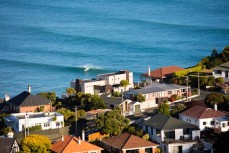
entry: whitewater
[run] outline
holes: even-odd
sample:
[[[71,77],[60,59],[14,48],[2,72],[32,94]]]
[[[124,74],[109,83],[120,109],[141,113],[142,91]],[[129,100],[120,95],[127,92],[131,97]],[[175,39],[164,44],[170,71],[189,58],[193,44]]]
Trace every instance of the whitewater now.
[[[71,0],[41,0],[37,1],[25,0],[1,0],[0,5],[0,98],[3,98],[4,94],[8,92],[11,97],[16,95],[27,89],[27,85],[30,84],[32,88],[32,93],[56,91],[58,96],[66,91],[64,90],[70,86],[70,81],[77,78],[87,79],[96,77],[97,74],[106,73],[126,69],[134,72],[135,81],[139,81],[139,74],[146,72],[149,65],[153,69],[164,66],[173,65],[184,67],[188,67],[194,65],[203,57],[211,54],[214,47],[220,52],[225,46],[229,45],[229,0],[223,0],[218,1],[212,0],[194,0],[190,1],[186,0],[181,1],[175,0],[168,1],[166,0],[155,1],[147,0],[108,0],[79,0],[75,1]]]

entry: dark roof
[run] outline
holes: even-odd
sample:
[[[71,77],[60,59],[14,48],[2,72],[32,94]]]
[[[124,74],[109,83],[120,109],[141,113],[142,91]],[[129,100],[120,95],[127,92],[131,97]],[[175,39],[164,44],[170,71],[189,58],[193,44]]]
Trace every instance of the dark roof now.
[[[216,67],[212,68],[212,70],[229,70],[229,62],[225,62],[227,63],[224,63]]]
[[[147,120],[143,121],[143,123],[141,123],[150,127],[152,127],[159,130],[163,130],[180,129],[187,129],[185,128],[194,129],[198,129],[198,127],[197,126],[180,120],[172,117],[171,116],[167,116],[162,114],[156,114],[156,115]]]
[[[108,144],[108,145],[118,149],[128,149],[133,148],[146,147],[150,147],[157,146],[156,144],[149,141],[147,141],[139,137],[132,135],[128,133],[125,133],[123,134],[109,138],[104,140],[103,143]]]
[[[0,153],[10,153],[12,149],[12,147],[14,143],[14,141],[17,141],[13,138],[6,138],[2,137],[4,138],[0,137],[0,147],[1,145]]]
[[[159,92],[172,90],[179,89],[186,89],[186,86],[177,85],[173,84],[169,84],[161,83],[153,82],[155,83],[152,83],[146,86],[139,89],[130,90],[124,93],[127,94],[131,94],[136,95],[142,93],[140,94],[145,94]]]
[[[122,102],[122,98],[116,97],[111,97],[113,96],[109,97],[109,94],[102,94],[100,97],[105,103],[108,107],[108,104],[110,106],[111,105],[118,106],[124,101],[126,100],[124,98]]]
[[[46,98],[41,96],[42,95],[34,95],[26,91],[25,91],[20,94],[14,97],[8,101],[8,103],[18,106],[33,106],[46,105],[50,103],[50,100]]]
[[[189,116],[197,119],[209,118],[220,117],[226,116],[226,113],[224,113],[220,111],[215,110],[211,108],[206,107],[198,105],[196,105],[187,110],[181,113],[183,115]]]

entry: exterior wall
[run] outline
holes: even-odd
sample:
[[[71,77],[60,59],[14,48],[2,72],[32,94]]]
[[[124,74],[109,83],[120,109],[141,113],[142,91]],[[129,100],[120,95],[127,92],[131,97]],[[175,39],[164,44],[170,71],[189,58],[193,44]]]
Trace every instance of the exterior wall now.
[[[82,92],[87,93],[94,94],[94,87],[95,85],[100,86],[105,86],[106,85],[104,80],[100,80],[100,81],[87,82],[87,83],[82,84],[81,89]]]
[[[36,109],[41,106],[28,106],[29,107],[20,107],[19,109],[19,113],[33,112],[37,111],[38,110]],[[40,105],[43,106],[45,106],[44,111],[45,112],[50,112],[51,110],[51,104],[47,105]]]
[[[197,144],[197,142],[190,142],[186,143],[176,143],[168,144],[167,146],[168,150],[167,148],[166,153],[172,153],[173,152],[173,148],[175,147],[182,146],[182,153],[190,153],[192,149],[194,144]]]
[[[183,129],[175,129],[175,140],[179,140],[183,135]]]
[[[64,119],[63,115],[57,113],[50,113],[50,115],[47,114],[49,113],[45,113],[45,117],[29,118],[28,119],[27,123],[25,119],[25,118],[20,119],[16,116],[21,115],[25,115],[25,113],[17,113],[15,114],[11,114],[11,118],[14,120],[14,124],[11,125],[15,132],[20,132],[22,131],[24,126],[27,125],[25,126],[31,127],[37,125],[41,125],[42,129],[42,130],[51,129],[61,128],[64,127]],[[55,121],[53,120],[54,116],[54,114],[56,114],[56,119]],[[31,115],[35,113],[33,113],[28,113],[28,115]],[[47,123],[49,123],[49,126],[47,126]],[[43,113],[38,113],[41,114]],[[45,125],[46,123],[46,127]]]
[[[229,78],[229,68],[227,71],[221,70],[221,74],[220,72],[219,74],[217,70],[213,70],[213,72],[212,73],[215,78],[221,77],[225,78]],[[227,74],[228,77],[226,77],[226,72]]]
[[[222,122],[220,123],[221,131],[224,132],[229,131],[229,122],[227,121]]]

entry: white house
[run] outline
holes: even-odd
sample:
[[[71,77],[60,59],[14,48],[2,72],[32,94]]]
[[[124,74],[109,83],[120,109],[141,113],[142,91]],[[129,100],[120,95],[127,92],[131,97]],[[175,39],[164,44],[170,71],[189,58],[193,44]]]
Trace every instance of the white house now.
[[[73,88],[78,92],[88,93],[93,94],[107,93],[111,93],[113,91],[119,91],[119,92],[123,91],[128,90],[134,87],[133,78],[133,73],[126,70],[122,70],[117,72],[104,74],[97,75],[96,79],[84,80],[76,79],[76,80],[71,82],[71,88]],[[122,80],[126,80],[130,83],[129,84],[126,88],[120,86],[120,81]]]
[[[4,118],[5,124],[6,126],[10,126],[16,133],[19,132],[23,131],[24,127],[28,127],[39,126],[37,125],[41,126],[42,130],[53,129],[60,128],[64,127],[64,116],[56,112],[45,113],[41,112],[35,113],[30,112],[28,113],[18,113],[12,114],[8,117],[6,117]]]
[[[156,115],[143,121],[140,126],[142,127],[143,131],[144,131],[149,134],[150,138],[154,141],[160,144],[160,148],[166,153],[190,153],[193,148],[194,144],[197,144],[200,136],[200,131],[198,127],[194,125],[177,119],[170,116],[168,116],[161,114],[156,114]]]
[[[130,90],[124,93],[124,97],[131,100],[134,95],[143,94],[141,95],[145,96],[145,102],[142,102],[141,105],[141,109],[144,109],[152,107],[157,107],[160,102],[163,102],[169,98],[173,95],[176,95],[180,97],[186,97],[187,92],[187,90],[189,94],[191,90],[190,87],[189,87],[178,85],[171,84],[159,83],[154,82],[144,87],[142,87],[139,89]]]
[[[205,128],[211,128],[220,130],[222,132],[228,131],[229,129],[229,124],[228,120],[229,118],[224,112],[218,111],[213,109],[198,105],[195,105],[189,109],[179,114],[179,118],[183,121],[193,124],[197,126],[198,126],[201,131],[205,130]]]
[[[222,64],[216,67],[212,68],[213,72],[212,72],[214,77],[216,78],[221,77],[227,79],[229,79],[229,62]]]

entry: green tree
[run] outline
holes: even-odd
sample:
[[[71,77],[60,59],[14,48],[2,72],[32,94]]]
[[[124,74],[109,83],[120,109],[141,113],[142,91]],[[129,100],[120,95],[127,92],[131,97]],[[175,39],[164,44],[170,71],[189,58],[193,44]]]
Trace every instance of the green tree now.
[[[171,114],[176,114],[184,110],[185,108],[186,110],[186,106],[183,104],[176,104],[171,111]]]
[[[40,92],[42,93],[37,94],[42,96],[46,98],[47,98],[53,102],[57,101],[56,100],[56,93],[54,92]]]
[[[214,82],[215,78],[212,76],[208,78],[208,81],[206,85],[211,86],[215,83]]]
[[[228,62],[229,60],[229,46],[228,46],[226,47],[225,47],[223,51],[220,53],[222,54],[220,54],[223,61],[224,62]]]
[[[146,98],[144,98],[146,97],[141,94],[138,94],[136,97],[136,101],[140,102],[144,102]]]
[[[102,132],[111,135],[117,135],[122,133],[123,129],[128,127],[130,121],[129,120],[129,119],[124,117],[121,113],[120,109],[116,108],[115,109],[111,111],[104,114],[99,115],[97,119],[96,120],[96,125],[97,129],[98,129]]]
[[[121,97],[121,93],[117,91],[114,91],[113,94],[114,97]]]
[[[163,102],[165,103],[160,104],[158,110],[159,113],[166,115],[170,115],[170,110],[169,106],[167,102]]]
[[[143,137],[144,133],[143,134],[143,130],[139,129],[138,126],[134,125],[130,125],[127,129],[127,132],[133,135],[135,135],[139,137]]]
[[[101,96],[95,95],[91,95],[91,96],[84,100],[84,107],[85,105],[84,109],[88,111],[89,110],[99,109],[103,109],[106,108],[106,104],[105,103],[100,97]]]
[[[209,94],[208,94],[205,99],[205,104],[209,107],[211,107],[215,104],[219,104],[225,102],[225,99],[223,94],[221,93],[214,92]]]
[[[218,57],[218,53],[217,49],[214,48],[212,51],[211,58],[213,59]]]
[[[23,139],[21,145],[23,152],[30,153],[49,153],[49,148],[50,150],[51,143],[50,139],[46,136],[33,134],[33,135],[28,136]]]
[[[129,85],[129,81],[127,80],[121,80],[120,82],[120,86],[125,88],[126,91],[126,87]]]
[[[66,92],[68,95],[72,95],[76,93],[75,89],[73,88],[68,88],[67,87]]]
[[[82,109],[78,109],[80,110],[77,110],[77,118],[78,118],[86,116],[86,112]]]
[[[217,78],[215,80],[216,83],[220,83],[220,84],[224,83],[224,79],[221,77]]]
[[[66,122],[70,117],[74,117],[75,116],[75,112],[69,111],[71,110],[64,108],[60,108],[62,109],[58,109],[57,112],[63,115]]]

